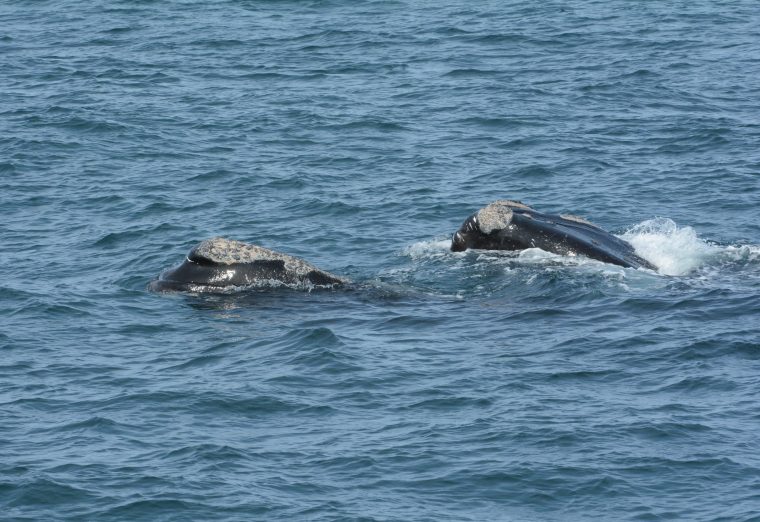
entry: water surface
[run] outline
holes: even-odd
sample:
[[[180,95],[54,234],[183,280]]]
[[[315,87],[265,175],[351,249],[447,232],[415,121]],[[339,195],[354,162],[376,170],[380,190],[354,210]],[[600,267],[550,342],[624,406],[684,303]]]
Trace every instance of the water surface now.
[[[6,518],[25,520],[756,520],[760,513],[759,409],[760,376],[760,83],[760,12],[754,2],[490,2],[362,1],[81,2],[8,0],[0,6],[0,267],[0,501]],[[641,254],[661,267],[657,274],[543,253],[449,252],[447,239],[468,215],[496,198],[520,199],[542,211],[578,213],[631,241]],[[221,295],[161,295],[147,292],[147,283],[203,239],[219,234],[296,255],[357,282],[349,291],[258,290]]]

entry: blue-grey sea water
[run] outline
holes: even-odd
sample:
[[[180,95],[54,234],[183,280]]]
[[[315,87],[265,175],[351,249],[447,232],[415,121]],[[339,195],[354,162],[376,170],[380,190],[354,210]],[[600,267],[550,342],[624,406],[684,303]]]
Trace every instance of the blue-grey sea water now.
[[[379,521],[760,520],[760,5],[750,0],[717,2],[571,1],[159,1],[2,0],[0,8],[0,514],[2,520],[375,520]],[[634,270],[544,251],[450,253],[449,238],[467,216],[498,198],[519,199],[542,211],[578,214],[629,240],[659,271]],[[213,235],[234,238],[296,255],[355,282],[346,290],[256,289],[219,294],[150,293],[147,286],[160,272],[179,263],[194,244]]]

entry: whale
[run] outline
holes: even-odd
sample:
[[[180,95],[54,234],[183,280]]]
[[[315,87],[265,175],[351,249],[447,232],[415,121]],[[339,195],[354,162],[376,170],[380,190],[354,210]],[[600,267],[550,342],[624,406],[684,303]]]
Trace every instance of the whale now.
[[[629,268],[657,270],[654,265],[637,254],[631,244],[611,234],[583,218],[572,215],[563,214],[559,215],[542,213],[519,201],[511,200],[496,200],[468,217],[452,237],[451,251],[460,252],[470,249],[519,251],[530,248],[538,248],[548,252],[566,256],[580,255],[596,260]]]
[[[211,292],[244,287],[252,288],[287,287],[299,289],[328,288],[342,286],[348,283],[347,279],[322,270],[300,258],[274,251],[258,245],[219,237],[215,237],[203,241],[193,247],[179,266],[165,271],[155,280],[149,282],[149,289],[158,292],[185,291],[196,292]]]

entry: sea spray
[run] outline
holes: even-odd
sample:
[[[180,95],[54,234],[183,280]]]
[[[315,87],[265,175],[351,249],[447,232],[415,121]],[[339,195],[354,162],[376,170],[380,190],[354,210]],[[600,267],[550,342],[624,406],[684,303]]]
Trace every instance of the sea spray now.
[[[688,274],[708,262],[718,254],[720,249],[699,238],[695,230],[689,226],[680,227],[672,220],[668,218],[656,218],[645,221],[634,226],[620,237],[633,245],[637,253],[658,267],[658,272],[664,275],[679,276]]]

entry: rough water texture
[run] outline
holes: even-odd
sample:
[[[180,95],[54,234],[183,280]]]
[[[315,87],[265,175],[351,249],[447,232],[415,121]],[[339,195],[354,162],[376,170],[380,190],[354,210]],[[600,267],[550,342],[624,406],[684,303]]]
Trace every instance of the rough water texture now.
[[[760,10],[755,2],[459,2],[337,1],[93,2],[7,0],[0,4],[0,267],[0,504],[3,518],[13,520],[521,520],[757,520],[760,503],[760,320]],[[541,211],[578,214],[623,237],[660,268],[659,275],[541,251],[450,253],[449,238],[466,217],[497,198],[527,200]],[[357,289],[315,292],[269,289],[226,295],[153,294],[146,282],[181,259],[201,239],[217,235],[262,244],[351,277]]]

